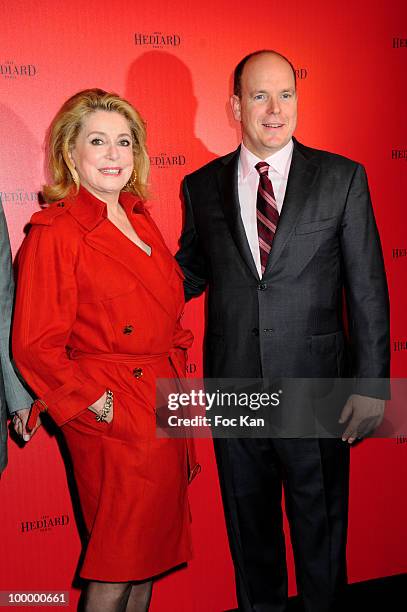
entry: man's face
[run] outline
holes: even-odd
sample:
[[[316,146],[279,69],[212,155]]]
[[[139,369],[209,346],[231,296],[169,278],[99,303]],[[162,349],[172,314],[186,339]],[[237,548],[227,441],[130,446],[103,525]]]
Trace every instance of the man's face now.
[[[231,96],[231,105],[235,119],[241,122],[243,142],[246,147],[259,158],[264,159],[277,152],[289,142],[296,127],[297,119],[297,99],[294,76],[290,65],[280,57],[269,53],[265,53],[249,59],[244,67],[241,79],[241,98],[235,95]]]

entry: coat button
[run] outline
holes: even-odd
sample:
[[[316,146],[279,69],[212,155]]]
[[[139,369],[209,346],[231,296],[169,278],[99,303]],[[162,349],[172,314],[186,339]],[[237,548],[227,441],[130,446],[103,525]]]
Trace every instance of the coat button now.
[[[251,331],[253,336],[257,336],[255,337],[259,336],[259,329],[257,328],[253,328]]]
[[[134,370],[133,368],[133,373],[134,377],[138,379],[142,377],[143,375],[143,369],[141,368],[135,368]]]
[[[258,286],[258,290],[261,291],[263,291],[267,289],[267,284],[265,282],[261,282]]]
[[[59,202],[57,205],[57,207],[64,207],[64,203],[63,202]]]
[[[123,331],[122,329],[123,334],[128,335],[132,334],[133,330],[134,329],[132,325],[126,325],[125,327],[124,325]]]

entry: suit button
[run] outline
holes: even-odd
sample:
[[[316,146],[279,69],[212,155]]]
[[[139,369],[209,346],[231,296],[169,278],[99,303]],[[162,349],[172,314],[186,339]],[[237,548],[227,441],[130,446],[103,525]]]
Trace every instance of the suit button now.
[[[253,328],[252,331],[252,335],[257,337],[258,335],[259,337],[259,329],[257,328]]]
[[[258,286],[258,290],[261,291],[263,291],[267,289],[267,284],[265,282],[261,282]]]
[[[132,334],[133,330],[134,329],[132,325],[126,325],[123,329],[123,334],[128,335]]]
[[[142,377],[143,375],[143,369],[141,368],[135,368],[134,370],[133,368],[133,373],[134,377],[138,379]]]

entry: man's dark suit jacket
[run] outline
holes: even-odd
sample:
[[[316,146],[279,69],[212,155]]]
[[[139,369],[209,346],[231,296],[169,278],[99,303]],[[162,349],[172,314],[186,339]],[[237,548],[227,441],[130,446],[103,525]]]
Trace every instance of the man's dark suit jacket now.
[[[232,378],[279,377],[336,377],[350,375],[359,379],[379,379],[389,377],[389,303],[383,259],[364,169],[360,164],[338,155],[306,147],[294,140],[293,155],[283,207],[271,252],[263,278],[259,278],[251,253],[240,214],[237,179],[239,150],[213,161],[184,179],[185,224],[177,259],[186,276],[185,289],[187,299],[200,294],[209,286],[205,370],[206,377]],[[384,398],[389,394],[387,384],[376,380],[356,382],[354,392]],[[346,334],[343,314],[344,294],[346,298],[348,321]]]

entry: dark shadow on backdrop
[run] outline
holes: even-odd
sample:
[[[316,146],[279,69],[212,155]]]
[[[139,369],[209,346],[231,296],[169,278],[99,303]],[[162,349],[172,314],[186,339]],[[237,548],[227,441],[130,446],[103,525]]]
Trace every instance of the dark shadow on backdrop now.
[[[129,68],[126,83],[125,96],[139,111],[147,123],[147,141],[150,155],[157,154],[163,151],[180,150],[185,151],[188,163],[186,171],[191,172],[215,158],[216,154],[210,151],[202,141],[195,133],[195,122],[198,103],[194,93],[192,76],[189,68],[177,57],[165,51],[154,50],[145,53],[131,63]]]

